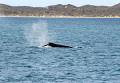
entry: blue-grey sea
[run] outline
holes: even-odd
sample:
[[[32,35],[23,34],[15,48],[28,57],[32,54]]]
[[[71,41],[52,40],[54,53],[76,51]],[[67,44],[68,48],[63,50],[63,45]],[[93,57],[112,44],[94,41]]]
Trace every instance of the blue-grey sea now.
[[[120,19],[118,18],[34,18],[28,17],[30,18],[24,17],[0,17],[0,83],[120,83]],[[43,44],[47,42],[53,42],[59,44],[71,46],[74,48],[51,48],[39,47]]]

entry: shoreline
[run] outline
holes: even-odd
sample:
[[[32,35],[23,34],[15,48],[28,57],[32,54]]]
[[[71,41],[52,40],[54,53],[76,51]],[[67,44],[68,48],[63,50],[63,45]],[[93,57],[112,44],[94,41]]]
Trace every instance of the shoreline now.
[[[78,16],[0,16],[1,17],[19,17],[17,18],[21,17],[34,18],[120,18],[120,17],[90,17]]]

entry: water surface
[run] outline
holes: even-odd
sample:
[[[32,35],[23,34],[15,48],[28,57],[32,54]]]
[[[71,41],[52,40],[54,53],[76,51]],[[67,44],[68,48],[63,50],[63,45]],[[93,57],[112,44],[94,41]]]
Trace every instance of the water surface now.
[[[0,83],[120,83],[120,19],[118,18],[31,18],[1,17],[0,20],[0,75]],[[68,45],[69,45],[75,48],[68,49],[60,48],[43,48],[37,47],[35,43],[30,44],[30,40],[32,41],[36,39],[30,39],[27,34],[31,34],[29,31],[34,23],[41,23],[41,20],[47,25],[49,40],[50,41],[61,44]],[[35,34],[33,32],[32,35]],[[78,48],[81,47],[83,48]]]

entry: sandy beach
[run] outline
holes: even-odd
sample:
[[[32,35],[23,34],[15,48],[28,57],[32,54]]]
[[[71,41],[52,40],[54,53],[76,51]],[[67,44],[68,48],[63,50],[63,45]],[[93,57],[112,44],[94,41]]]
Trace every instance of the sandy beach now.
[[[0,16],[1,17],[24,17],[37,18],[120,18],[119,16],[111,17],[90,17],[78,16]]]

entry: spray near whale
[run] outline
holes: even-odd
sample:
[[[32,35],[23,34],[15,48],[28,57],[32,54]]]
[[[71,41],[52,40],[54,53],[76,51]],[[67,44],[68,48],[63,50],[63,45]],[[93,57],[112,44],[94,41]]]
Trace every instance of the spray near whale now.
[[[56,44],[56,43],[49,42],[51,38],[51,35],[49,38],[48,33],[47,22],[42,20],[38,21],[40,22],[34,23],[33,23],[31,27],[27,28],[26,28],[25,32],[25,36],[30,46],[42,47],[46,47],[59,48],[73,48],[70,46],[60,44]]]

